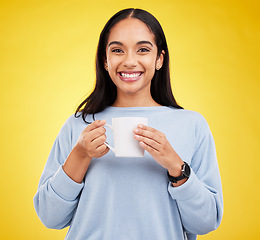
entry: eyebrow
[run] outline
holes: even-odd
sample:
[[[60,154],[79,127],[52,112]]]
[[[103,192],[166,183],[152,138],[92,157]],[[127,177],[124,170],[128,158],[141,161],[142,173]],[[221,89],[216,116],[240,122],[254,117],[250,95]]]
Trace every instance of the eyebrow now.
[[[123,46],[123,43],[118,41],[113,41],[109,43],[108,46],[109,48],[111,45],[115,45],[113,44]],[[152,46],[153,48],[153,44],[149,41],[140,41],[136,43],[138,44],[136,45],[147,44],[148,44]]]
[[[109,47],[114,44],[117,45],[121,45],[122,46],[124,44],[118,41],[113,41],[109,43],[108,46]]]
[[[152,46],[153,48],[153,44],[149,41],[140,41],[136,44],[139,45],[144,44],[148,44]]]

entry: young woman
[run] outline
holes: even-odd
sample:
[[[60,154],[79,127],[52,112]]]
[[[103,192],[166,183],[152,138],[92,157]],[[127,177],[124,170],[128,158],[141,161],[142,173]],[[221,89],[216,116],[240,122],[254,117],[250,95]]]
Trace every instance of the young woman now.
[[[169,55],[164,33],[158,21],[148,12],[138,9],[125,9],[114,15],[107,23],[101,33],[97,51],[96,64],[96,85],[94,91],[78,108],[75,115],[70,117],[63,126],[54,144],[39,183],[39,187],[34,199],[35,210],[46,227],[58,229],[70,226],[66,238],[71,240],[122,239],[136,240],[153,239],[167,240],[196,239],[197,234],[205,234],[217,228],[221,222],[223,211],[223,204],[221,184],[213,138],[207,123],[201,115],[195,112],[184,110],[176,103],[171,90],[169,70]],[[148,117],[149,126],[139,125],[134,131],[133,136],[146,151],[144,158],[118,158],[105,146],[106,138],[112,139],[111,133],[104,128],[105,122],[110,123],[112,118],[122,116]]]

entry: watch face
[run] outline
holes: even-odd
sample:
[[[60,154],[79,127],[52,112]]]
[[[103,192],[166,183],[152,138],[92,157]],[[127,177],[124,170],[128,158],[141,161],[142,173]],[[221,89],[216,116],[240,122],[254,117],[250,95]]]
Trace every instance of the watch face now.
[[[190,168],[188,164],[186,162],[183,167],[183,174],[185,177],[189,177],[190,175]]]

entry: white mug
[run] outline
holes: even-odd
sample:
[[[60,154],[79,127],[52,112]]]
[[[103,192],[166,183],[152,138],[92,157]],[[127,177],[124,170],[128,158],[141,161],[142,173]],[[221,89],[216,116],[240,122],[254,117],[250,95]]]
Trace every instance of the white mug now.
[[[139,141],[135,140],[133,131],[138,125],[139,124],[147,125],[148,123],[148,119],[143,117],[119,117],[117,118],[112,118],[112,126],[107,124],[105,126],[109,127],[112,131],[113,133],[114,143],[114,147],[110,146],[106,141],[105,145],[113,151],[117,157],[143,157],[144,155],[144,149],[139,145]]]

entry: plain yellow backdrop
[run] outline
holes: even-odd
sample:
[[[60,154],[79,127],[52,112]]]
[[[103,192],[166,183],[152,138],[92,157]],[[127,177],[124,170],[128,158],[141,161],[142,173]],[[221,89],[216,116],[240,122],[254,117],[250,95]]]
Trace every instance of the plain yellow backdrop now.
[[[155,15],[164,28],[170,51],[173,91],[178,101],[184,108],[200,112],[207,119],[215,139],[224,192],[224,216],[221,226],[214,232],[197,238],[202,240],[259,239],[259,189],[260,133],[259,129],[260,119],[259,103],[260,99],[260,73],[259,69],[260,51],[260,32],[259,1],[247,0],[243,1],[225,0],[162,0],[158,1],[144,0],[140,1],[112,0],[93,1],[81,0],[48,0],[42,1],[34,0],[0,1],[0,44],[1,116],[0,120],[1,134],[1,147],[0,156],[1,208],[0,239],[24,239],[28,240],[55,239],[64,239],[67,230],[51,230],[44,227],[38,218],[33,207],[33,197],[37,189],[38,182],[54,140],[66,119],[74,112],[76,107],[93,88],[95,53],[100,32],[108,19],[119,10],[130,7],[143,8]]]

